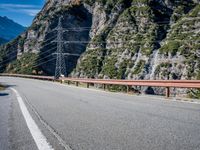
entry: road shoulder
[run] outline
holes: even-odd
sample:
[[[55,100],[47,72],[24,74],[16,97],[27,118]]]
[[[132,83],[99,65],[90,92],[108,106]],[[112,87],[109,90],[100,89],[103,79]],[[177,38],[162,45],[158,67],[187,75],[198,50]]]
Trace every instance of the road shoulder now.
[[[11,103],[10,107],[9,122],[8,121],[9,127],[9,148],[12,150],[20,150],[25,149],[34,150],[38,150],[27,126],[20,109],[18,102],[17,101],[16,96],[9,88],[9,95]]]
[[[7,90],[1,90],[0,93],[0,135],[1,133],[0,140],[0,149],[3,150],[7,150],[9,147],[9,137],[8,139],[9,135],[9,115],[11,104],[11,100],[9,95],[9,91]]]

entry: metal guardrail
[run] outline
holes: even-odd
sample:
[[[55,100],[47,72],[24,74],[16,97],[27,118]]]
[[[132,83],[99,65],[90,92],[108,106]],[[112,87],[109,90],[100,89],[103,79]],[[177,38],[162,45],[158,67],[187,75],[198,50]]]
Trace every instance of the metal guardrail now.
[[[62,83],[64,82],[68,82],[68,84],[71,82],[75,82],[77,87],[79,84],[80,83],[86,83],[88,88],[89,88],[90,84],[102,84],[104,90],[106,87],[106,85],[122,85],[127,86],[127,93],[129,90],[131,85],[132,86],[139,86],[158,87],[165,87],[166,89],[166,97],[169,97],[170,95],[170,88],[191,88],[200,89],[200,80],[122,80],[104,79],[95,79],[77,78],[61,78],[56,81],[58,81]],[[7,76],[18,77],[35,79],[44,80],[55,81],[54,77],[50,76],[39,76],[31,75],[13,74],[0,74],[2,76]]]
[[[16,74],[0,74],[0,76],[4,76],[15,77],[28,78],[33,79],[46,80],[51,81],[55,81],[54,78],[55,77],[49,76],[42,76],[30,75]]]

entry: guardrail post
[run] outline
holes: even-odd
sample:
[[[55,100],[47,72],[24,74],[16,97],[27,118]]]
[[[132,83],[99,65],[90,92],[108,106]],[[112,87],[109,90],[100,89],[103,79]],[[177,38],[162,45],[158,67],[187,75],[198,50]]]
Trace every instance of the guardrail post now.
[[[79,86],[79,82],[76,82],[76,86],[78,87]]]
[[[90,84],[88,82],[87,84],[87,88],[89,88]]]
[[[64,82],[64,80],[62,78],[60,82],[61,82],[62,85]]]
[[[129,93],[129,89],[130,91],[129,86],[129,85],[126,86],[127,93]]]
[[[166,98],[169,98],[170,96],[170,88],[168,87],[166,87]]]
[[[103,90],[106,90],[106,86],[107,85],[103,84]]]
[[[68,80],[67,84],[68,82],[68,85],[70,85],[70,81]]]

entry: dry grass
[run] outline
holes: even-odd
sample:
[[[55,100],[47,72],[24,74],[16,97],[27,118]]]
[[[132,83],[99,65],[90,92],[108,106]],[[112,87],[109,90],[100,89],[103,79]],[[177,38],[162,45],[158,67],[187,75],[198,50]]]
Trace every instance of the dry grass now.
[[[4,90],[6,88],[4,86],[0,84],[0,91]]]

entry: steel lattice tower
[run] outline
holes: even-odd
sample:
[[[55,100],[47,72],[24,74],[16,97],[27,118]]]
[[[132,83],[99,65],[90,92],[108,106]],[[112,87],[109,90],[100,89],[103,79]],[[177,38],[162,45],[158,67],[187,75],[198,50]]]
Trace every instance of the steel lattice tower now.
[[[56,54],[56,62],[55,75],[55,79],[57,79],[63,75],[66,76],[66,69],[65,58],[65,54],[63,52],[63,43],[64,45],[63,36],[63,32],[62,21],[61,23],[62,19],[60,16],[59,20],[58,25],[56,29],[53,29],[57,31],[57,41],[53,41],[56,42],[57,42],[57,52],[53,54]]]

